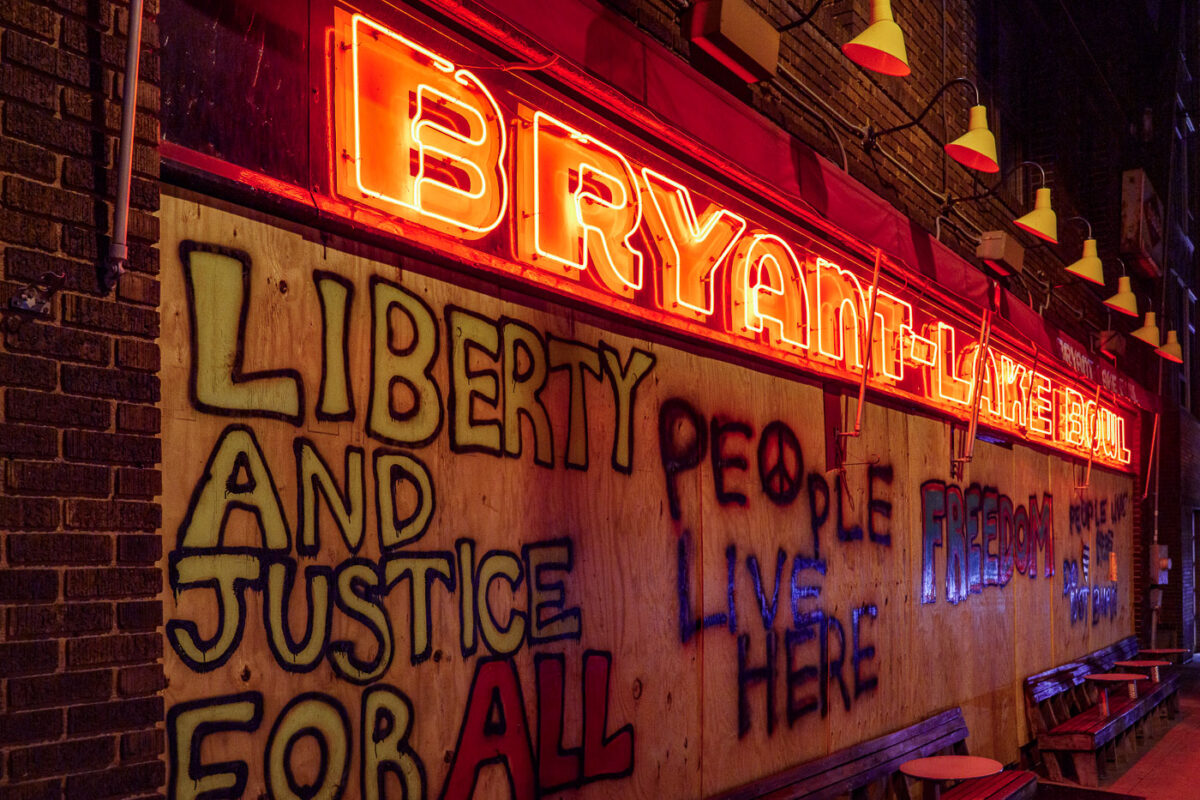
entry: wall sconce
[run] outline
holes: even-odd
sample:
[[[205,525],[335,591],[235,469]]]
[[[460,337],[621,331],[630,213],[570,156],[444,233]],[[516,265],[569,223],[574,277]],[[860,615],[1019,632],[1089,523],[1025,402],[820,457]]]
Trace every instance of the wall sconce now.
[[[1144,318],[1144,325],[1129,334],[1134,338],[1138,339],[1152,346],[1156,349],[1160,346],[1161,340],[1161,336],[1160,331],[1156,323],[1156,315],[1154,311],[1147,311]]]
[[[1045,185],[1046,181],[1045,172],[1041,165],[1034,162],[1022,162],[1022,165],[1028,164],[1038,167],[1042,180],[1042,186],[1038,188],[1035,194],[1035,206],[1033,210],[1014,221],[1015,225],[1024,230],[1054,244],[1058,244],[1056,215],[1051,206],[1050,189]]]
[[[1136,298],[1131,290],[1131,280],[1126,273],[1125,263],[1118,258],[1123,273],[1118,282],[1118,290],[1116,294],[1102,301],[1105,306],[1124,315],[1136,317],[1138,314]]]
[[[887,75],[901,77],[909,75],[912,71],[908,64],[903,32],[895,22],[890,5],[890,0],[872,0],[869,27],[841,48],[845,56],[862,67]],[[817,0],[806,13],[789,0],[787,4],[802,16],[777,29],[780,34],[804,25],[812,19],[824,0]]]
[[[899,77],[908,76],[912,72],[908,63],[903,33],[894,20],[889,0],[872,0],[871,7],[870,26],[841,48],[847,58],[863,67],[882,74]]]
[[[1161,347],[1156,348],[1155,353],[1167,360],[1176,363],[1183,363],[1183,357],[1181,347],[1175,330],[1168,330],[1166,341]]]
[[[863,135],[863,147],[868,153],[875,146],[879,138],[917,125],[946,91],[957,83],[970,86],[975,92],[976,103],[970,110],[968,129],[966,133],[944,146],[946,153],[957,162],[971,169],[989,173],[999,172],[995,137],[987,127],[986,108],[980,103],[979,90],[973,82],[964,77],[951,80],[942,86],[920,113],[909,122],[879,131],[873,131],[869,125]]]
[[[1087,235],[1084,243],[1081,257],[1066,268],[1067,272],[1092,283],[1100,285],[1105,285],[1102,263],[1098,255],[1097,244],[1092,234],[1092,229],[1089,222],[1081,216],[1069,218],[1068,222],[1075,221],[1082,221],[1087,227]]]
[[[1043,186],[1037,190],[1034,210],[1014,221],[1017,226],[1024,230],[1057,245],[1057,219],[1050,203],[1050,190],[1045,185],[1045,172],[1039,163],[1030,161],[1024,161],[1008,170],[994,186],[984,192],[959,198],[947,197],[942,206],[941,213],[946,215],[953,206],[963,202],[980,200],[994,195],[1006,179],[1023,166],[1036,166],[1042,174]]]

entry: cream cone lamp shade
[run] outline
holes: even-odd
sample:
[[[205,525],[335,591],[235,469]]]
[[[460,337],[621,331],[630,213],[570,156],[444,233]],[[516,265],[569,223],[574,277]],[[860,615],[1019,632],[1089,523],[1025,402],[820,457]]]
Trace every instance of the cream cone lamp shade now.
[[[903,33],[894,20],[889,0],[871,0],[871,22],[867,29],[842,47],[843,53],[851,60],[867,69],[891,76],[906,76],[910,74]]]
[[[1036,190],[1034,210],[1014,221],[1017,226],[1047,241],[1057,244],[1057,217],[1051,206],[1050,188],[1044,186]]]
[[[1090,238],[1085,240],[1081,258],[1067,267],[1066,271],[1095,284],[1104,285],[1104,280],[1102,264],[1097,254],[1097,244],[1095,239]]]
[[[999,168],[995,138],[987,124],[986,108],[982,105],[975,105],[970,109],[968,131],[957,139],[945,145],[945,152],[957,162],[971,169],[987,173],[999,172]]]
[[[1170,330],[1167,334],[1166,342],[1154,351],[1160,356],[1175,363],[1182,363],[1183,357],[1180,344],[1178,340],[1176,331]]]
[[[1158,327],[1156,323],[1156,314],[1152,311],[1146,312],[1143,326],[1132,332],[1130,335],[1158,349],[1161,342],[1161,335]]]
[[[1129,316],[1137,317],[1137,308],[1136,299],[1132,291],[1130,278],[1122,275],[1119,280],[1117,293],[1104,301],[1104,305],[1113,310]]]

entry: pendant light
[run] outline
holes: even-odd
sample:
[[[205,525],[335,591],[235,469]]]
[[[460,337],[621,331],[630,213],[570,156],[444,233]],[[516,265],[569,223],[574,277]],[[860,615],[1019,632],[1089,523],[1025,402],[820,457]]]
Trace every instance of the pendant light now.
[[[1057,220],[1056,215],[1051,206],[1050,190],[1046,185],[1045,170],[1035,162],[1022,162],[1022,166],[1026,164],[1037,166],[1042,177],[1042,186],[1037,189],[1035,196],[1035,206],[1033,210],[1014,221],[1014,224],[1024,230],[1052,243],[1058,244],[1057,231]]]
[[[971,169],[987,173],[997,173],[999,168],[995,137],[988,127],[985,106],[977,103],[969,111],[968,131],[944,147],[946,153],[957,162]]]
[[[1183,363],[1183,357],[1181,347],[1175,330],[1168,330],[1166,341],[1154,351],[1161,357],[1175,363]]]
[[[1067,221],[1082,221],[1087,227],[1087,237],[1084,242],[1081,257],[1066,268],[1067,272],[1095,284],[1105,285],[1102,263],[1098,256],[1097,243],[1093,237],[1090,224],[1084,217],[1076,216]]]
[[[1131,333],[1130,335],[1156,348],[1160,347],[1161,339],[1161,335],[1156,322],[1156,315],[1154,311],[1147,311],[1144,320],[1144,325]]]
[[[1131,279],[1127,276],[1120,276],[1117,293],[1103,301],[1105,306],[1120,313],[1130,316],[1136,317],[1138,313],[1136,299],[1131,288]]]
[[[871,0],[871,24],[854,39],[842,46],[842,50],[846,57],[863,67],[886,75],[902,77],[911,73],[907,58],[903,32],[894,20],[889,0]]]

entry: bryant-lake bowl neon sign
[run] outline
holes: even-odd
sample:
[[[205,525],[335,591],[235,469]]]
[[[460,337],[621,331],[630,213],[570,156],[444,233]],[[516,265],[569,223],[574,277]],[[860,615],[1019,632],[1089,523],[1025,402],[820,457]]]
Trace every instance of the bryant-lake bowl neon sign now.
[[[871,387],[966,419],[977,402],[980,423],[1013,435],[1114,466],[1130,465],[1125,414],[1086,390],[956,328],[927,307],[920,308],[830,260],[793,244],[778,232],[717,203],[585,132],[519,99],[507,115],[484,80],[408,36],[361,15],[339,12],[335,61],[335,169],[337,193],[384,224],[391,219],[429,231],[449,253],[480,255],[478,263],[628,315],[824,375],[857,380],[867,362]],[[874,326],[866,324],[873,306]]]

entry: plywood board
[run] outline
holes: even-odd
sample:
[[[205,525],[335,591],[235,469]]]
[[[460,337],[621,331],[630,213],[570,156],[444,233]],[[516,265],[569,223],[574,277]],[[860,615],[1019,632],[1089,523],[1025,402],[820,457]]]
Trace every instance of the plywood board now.
[[[909,724],[947,707],[963,706],[975,752],[1012,761],[1023,738],[1018,687],[1026,674],[1121,637],[1131,630],[1127,593],[1116,591],[1115,611],[1071,625],[1062,560],[1110,533],[1120,584],[1129,574],[1130,519],[1110,511],[1131,480],[1096,470],[1089,490],[1110,513],[1086,532],[1071,533],[1072,470],[1044,452],[979,443],[964,477],[950,475],[951,433],[945,421],[868,403],[860,436],[845,438],[841,469],[827,457],[838,432],[853,428],[855,404],[821,388],[625,334],[582,314],[437,277],[432,267],[325,247],[309,232],[190,199],[166,196],[163,205],[163,434],[168,783],[178,798],[216,791],[249,797],[339,786],[346,797],[409,796],[522,798],[562,792],[583,797],[688,798],[715,793]],[[1034,580],[1022,570],[1001,576],[1004,538],[986,536],[1019,511],[1051,502]],[[959,558],[962,583],[945,579],[951,551]],[[944,505],[950,495],[963,503],[951,521]]]

